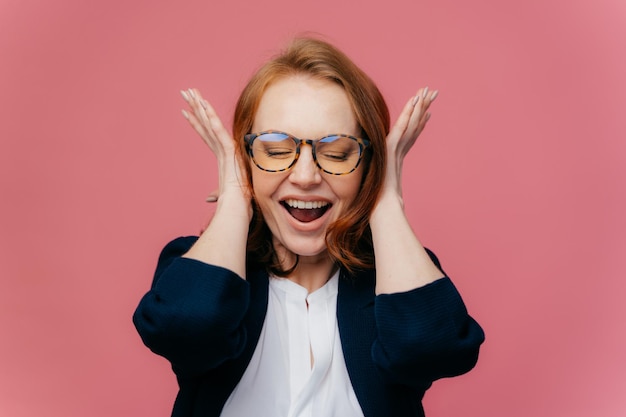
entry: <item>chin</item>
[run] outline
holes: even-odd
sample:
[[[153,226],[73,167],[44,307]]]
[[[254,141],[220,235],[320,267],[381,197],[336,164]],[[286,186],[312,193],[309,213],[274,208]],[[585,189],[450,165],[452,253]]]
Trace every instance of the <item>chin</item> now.
[[[287,239],[279,243],[279,245],[287,249],[288,251],[301,257],[315,257],[327,253],[327,247],[324,237],[313,240],[304,238],[294,239]]]

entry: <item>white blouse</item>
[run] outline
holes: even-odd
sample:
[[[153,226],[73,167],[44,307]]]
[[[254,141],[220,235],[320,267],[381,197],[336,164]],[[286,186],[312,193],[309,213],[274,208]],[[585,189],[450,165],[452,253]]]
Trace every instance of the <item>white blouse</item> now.
[[[269,286],[268,308],[258,343],[246,371],[224,406],[221,417],[265,416],[270,417],[333,417],[364,417],[352,387],[344,360],[336,317],[339,271],[322,287],[309,295],[307,289],[285,278],[270,277]]]

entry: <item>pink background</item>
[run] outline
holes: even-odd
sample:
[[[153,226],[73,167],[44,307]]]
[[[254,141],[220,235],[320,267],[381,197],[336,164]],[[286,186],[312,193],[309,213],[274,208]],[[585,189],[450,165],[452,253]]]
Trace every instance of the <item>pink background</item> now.
[[[423,84],[441,90],[429,125],[409,159],[405,180],[408,214],[422,241],[437,252],[488,336],[477,369],[462,377],[436,382],[424,401],[428,416],[572,416],[614,417],[626,414],[626,309],[622,300],[626,294],[626,116],[626,4],[623,0],[435,1],[281,1],[259,2],[157,1],[1,0],[0,13],[0,416],[169,416],[177,385],[166,361],[148,352],[134,331],[130,317],[140,297],[148,289],[159,250],[172,237],[196,233],[211,214],[203,199],[217,184],[214,159],[181,117],[180,88],[199,87],[229,124],[237,95],[252,71],[296,32],[319,31],[342,48],[374,78],[387,98],[394,118],[405,101]]]

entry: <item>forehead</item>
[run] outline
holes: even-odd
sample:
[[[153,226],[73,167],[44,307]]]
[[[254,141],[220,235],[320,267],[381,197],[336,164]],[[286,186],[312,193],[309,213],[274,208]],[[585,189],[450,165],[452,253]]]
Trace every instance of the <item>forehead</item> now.
[[[327,80],[301,75],[295,75],[276,80],[268,87],[261,98],[255,117],[252,131],[257,132],[267,130],[281,130],[302,138],[317,138],[333,133],[343,133],[358,136],[360,130],[353,110],[345,90],[338,84]]]

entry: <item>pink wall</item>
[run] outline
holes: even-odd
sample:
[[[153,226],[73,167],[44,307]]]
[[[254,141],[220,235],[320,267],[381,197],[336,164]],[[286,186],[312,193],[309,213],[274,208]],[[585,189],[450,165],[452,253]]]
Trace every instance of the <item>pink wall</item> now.
[[[619,0],[580,1],[576,0],[379,2],[369,7],[358,1],[270,2],[147,1],[3,0],[0,4],[0,383],[0,416],[169,416],[176,385],[167,363],[144,348],[129,320],[137,302],[149,285],[158,250],[173,236],[196,233],[210,214],[202,198],[217,185],[214,160],[180,115],[179,89],[197,85],[229,122],[236,95],[254,68],[294,33],[309,29],[323,33],[346,51],[380,84],[394,115],[421,84],[440,89],[431,123],[407,164],[406,191],[409,217],[424,242],[437,251],[488,336],[479,364],[472,374],[435,383],[425,402],[429,416],[572,416],[612,417],[626,413],[626,309],[621,299],[626,295],[626,116],[626,52],[626,3]]]

